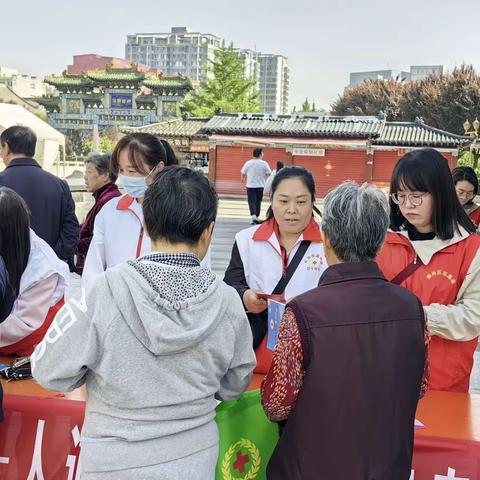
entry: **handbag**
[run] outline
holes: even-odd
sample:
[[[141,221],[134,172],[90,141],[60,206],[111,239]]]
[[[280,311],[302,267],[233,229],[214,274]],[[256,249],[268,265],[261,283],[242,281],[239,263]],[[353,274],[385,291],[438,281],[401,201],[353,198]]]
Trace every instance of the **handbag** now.
[[[283,275],[271,293],[273,295],[284,294],[285,289],[299,265],[311,242],[303,240],[301,243],[295,254]],[[258,314],[247,312],[247,316],[252,330],[253,340],[253,348],[257,349],[265,337],[268,329],[268,311],[264,310]]]

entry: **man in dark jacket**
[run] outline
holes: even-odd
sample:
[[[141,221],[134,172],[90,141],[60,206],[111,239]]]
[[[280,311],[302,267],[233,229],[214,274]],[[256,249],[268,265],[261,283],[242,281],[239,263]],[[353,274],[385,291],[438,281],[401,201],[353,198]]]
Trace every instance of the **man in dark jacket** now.
[[[33,159],[37,139],[35,134],[30,128],[23,126],[13,126],[3,131],[0,136],[0,154],[6,166],[5,170],[0,173],[0,186],[6,186],[17,192],[26,201],[31,213],[31,226],[37,235],[46,241],[53,249],[59,258],[72,264],[73,257],[79,237],[79,225],[75,212],[75,205],[67,182],[43,170],[41,166]]]
[[[262,386],[262,401],[267,415],[274,421],[288,420],[267,468],[267,479],[274,480],[406,480],[410,478],[413,449],[414,418],[419,396],[426,387],[426,347],[428,341],[422,304],[410,291],[386,281],[374,260],[385,239],[389,219],[387,200],[382,192],[369,186],[346,183],[331,192],[325,200],[322,222],[325,253],[329,267],[324,273],[317,288],[297,297],[288,304],[281,326],[272,366]]]

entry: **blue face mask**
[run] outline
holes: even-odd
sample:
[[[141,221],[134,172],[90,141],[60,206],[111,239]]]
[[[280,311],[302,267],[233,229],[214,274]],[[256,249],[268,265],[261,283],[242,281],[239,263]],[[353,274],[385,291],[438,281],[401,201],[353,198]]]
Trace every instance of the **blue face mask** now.
[[[120,174],[119,177],[120,182],[122,183],[127,194],[134,198],[143,198],[145,194],[147,187],[146,181],[146,177],[135,177],[123,175]]]

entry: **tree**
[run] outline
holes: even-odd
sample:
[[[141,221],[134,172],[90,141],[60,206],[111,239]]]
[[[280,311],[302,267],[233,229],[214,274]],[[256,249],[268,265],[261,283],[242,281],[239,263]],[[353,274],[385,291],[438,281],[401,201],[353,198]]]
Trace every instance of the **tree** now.
[[[417,117],[422,117],[426,124],[458,134],[463,134],[463,124],[467,118],[473,121],[476,117],[480,118],[480,77],[471,65],[463,65],[454,69],[451,74],[441,75],[432,75],[417,82],[411,82],[407,84],[401,103],[402,117],[408,120]]]
[[[393,80],[368,80],[361,84],[351,87],[347,87],[344,92],[335,102],[332,106],[332,114],[337,115],[360,115],[377,116],[382,110],[389,120],[397,120],[401,117],[400,107],[400,103],[404,90],[404,84]]]
[[[314,111],[313,107],[310,104],[308,100],[308,98],[306,98],[301,107],[300,113],[301,112],[310,112]]]
[[[471,65],[463,65],[454,69],[452,73],[440,75],[431,75],[420,81],[399,83],[393,80],[370,80],[356,86],[347,88],[332,106],[332,113],[338,115],[377,115],[380,111],[384,112],[389,120],[412,121],[417,117],[421,117],[425,123],[431,126],[454,133],[463,134],[463,124],[467,118],[471,122],[476,118],[480,118],[480,77]]]
[[[209,78],[201,84],[198,90],[188,95],[184,101],[183,106],[184,111],[192,116],[211,117],[218,109],[225,113],[246,112],[256,112],[260,110],[256,80],[245,78],[244,65],[232,47],[218,50],[211,66],[212,78]]]

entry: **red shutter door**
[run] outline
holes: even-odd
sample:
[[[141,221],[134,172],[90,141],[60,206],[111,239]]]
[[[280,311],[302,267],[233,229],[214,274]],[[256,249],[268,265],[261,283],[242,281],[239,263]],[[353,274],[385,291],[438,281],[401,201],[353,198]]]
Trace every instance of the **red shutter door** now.
[[[396,164],[402,157],[404,153],[400,154],[396,151],[376,151],[374,154],[373,177],[373,182],[376,186],[381,187],[389,186],[392,174]],[[457,159],[447,152],[442,152],[442,155],[447,159],[450,169],[454,169],[457,164]]]
[[[391,178],[393,170],[398,161],[400,160],[401,156],[399,156],[397,151],[377,151],[374,153],[373,176],[373,184],[380,188],[389,188]]]
[[[328,192],[343,182],[349,180],[353,180],[360,184],[365,181],[366,169],[366,153],[362,151],[332,150],[327,150],[325,157],[294,156],[293,161],[294,165],[303,166],[309,169],[312,173],[315,179],[317,195],[320,198],[324,197]]]
[[[246,194],[245,185],[241,181],[241,175],[240,171],[245,162],[249,160],[253,157],[253,147],[223,146],[218,146],[216,150],[216,164],[215,185],[217,193],[222,194]],[[275,148],[264,148],[264,158],[269,164],[272,169],[276,167],[276,161],[285,161],[286,156],[285,149]]]

